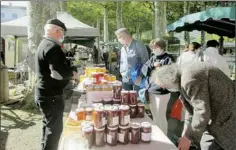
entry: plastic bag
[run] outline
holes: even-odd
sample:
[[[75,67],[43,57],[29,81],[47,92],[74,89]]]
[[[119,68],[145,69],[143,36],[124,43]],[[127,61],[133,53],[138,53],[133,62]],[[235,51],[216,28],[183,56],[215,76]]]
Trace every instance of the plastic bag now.
[[[142,70],[142,64],[138,63],[140,64],[138,64],[133,68],[131,70],[131,78],[132,80],[135,84],[136,85],[140,87],[140,88],[144,88],[145,86],[145,82],[146,78],[143,76],[142,75],[141,68]]]

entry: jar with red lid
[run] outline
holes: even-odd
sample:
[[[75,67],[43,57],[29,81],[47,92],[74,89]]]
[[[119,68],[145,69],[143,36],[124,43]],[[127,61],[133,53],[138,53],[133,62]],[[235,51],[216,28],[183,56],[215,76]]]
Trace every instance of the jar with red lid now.
[[[103,98],[104,105],[108,104],[112,104],[113,102],[112,98]]]
[[[129,91],[126,91],[122,90],[121,93],[121,104],[124,105],[128,105],[129,103]]]
[[[100,128],[95,128],[95,145],[99,147],[101,147],[105,146],[106,140],[105,127],[102,128],[98,129]]]
[[[137,106],[135,105],[129,105],[130,109],[130,118],[135,118],[137,114]]]
[[[113,97],[116,99],[120,99],[121,98],[121,94],[122,84],[120,83],[114,83],[113,86]]]
[[[118,137],[118,139],[119,143],[124,144],[124,145],[129,143],[130,139],[129,141],[129,133],[130,127],[128,126],[119,126]]]
[[[130,109],[128,105],[120,105],[119,108],[120,113],[120,117],[119,122],[121,126],[125,126],[129,125],[130,121],[130,110],[128,109]]]
[[[142,122],[141,125],[141,141],[145,143],[147,143],[151,142],[152,131],[152,127],[151,123],[147,122]]]
[[[115,106],[112,106],[108,108],[107,111],[107,126],[110,127],[117,127],[119,123],[119,108]]]
[[[137,105],[137,91],[132,90],[134,91],[129,91],[129,104],[132,105]]]
[[[121,99],[115,99],[114,97],[113,102],[113,104],[119,104],[120,106],[121,102]]]
[[[140,141],[140,130],[141,126],[140,123],[131,123],[130,127],[131,125],[131,131],[130,136],[132,137],[130,137],[132,145],[133,144],[138,144]]]
[[[98,128],[102,128],[105,127],[106,119],[106,115],[103,107],[96,107],[95,109],[94,107],[93,117],[94,127]]]
[[[90,121],[92,121],[93,113],[93,108],[91,107],[87,107],[85,110],[85,120]]]
[[[144,117],[145,109],[145,105],[141,103],[140,102],[137,106],[137,117],[142,118]]]
[[[86,126],[82,128],[83,135],[87,142],[89,148],[91,148],[94,142],[94,135],[92,134],[94,134],[93,130],[93,126]]]
[[[118,142],[118,138],[117,140],[118,134],[118,129],[117,131],[118,127],[119,126],[115,127],[108,127],[107,130],[107,136],[106,140],[108,145],[112,146],[116,146]]]

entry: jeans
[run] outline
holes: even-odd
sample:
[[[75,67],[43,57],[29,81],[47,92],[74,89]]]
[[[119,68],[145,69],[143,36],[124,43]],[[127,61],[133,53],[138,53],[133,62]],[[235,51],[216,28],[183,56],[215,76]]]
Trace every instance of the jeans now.
[[[43,127],[42,132],[43,132],[42,136],[41,145],[41,150],[57,150],[58,145],[63,128],[63,117],[64,105],[64,101],[62,95],[57,95],[59,96],[47,97],[36,97],[35,101],[37,106],[39,107],[42,112],[43,116]]]

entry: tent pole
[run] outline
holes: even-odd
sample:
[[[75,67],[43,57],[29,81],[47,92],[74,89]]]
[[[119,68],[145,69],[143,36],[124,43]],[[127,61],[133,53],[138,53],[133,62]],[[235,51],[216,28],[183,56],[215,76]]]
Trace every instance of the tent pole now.
[[[98,52],[97,59],[97,63],[100,64],[100,56],[101,54],[100,46],[99,42],[100,44],[99,40],[100,42],[100,37],[98,35],[97,40],[97,48]]]
[[[17,36],[14,36],[15,43],[14,46],[15,44],[14,49],[14,70],[16,67],[16,57],[17,43]]]
[[[224,38],[221,36],[219,39],[219,45],[220,43],[219,48],[219,54],[222,55],[223,55],[223,46]]]

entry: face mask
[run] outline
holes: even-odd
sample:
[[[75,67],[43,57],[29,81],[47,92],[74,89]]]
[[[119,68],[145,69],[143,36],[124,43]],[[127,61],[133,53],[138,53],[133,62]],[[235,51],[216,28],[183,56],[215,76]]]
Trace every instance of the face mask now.
[[[162,54],[162,50],[159,48],[155,48],[157,49],[153,49],[153,53],[158,56]]]
[[[64,36],[58,40],[61,44],[64,40]]]
[[[174,88],[170,88],[166,90],[169,90],[167,91],[174,92],[178,92],[179,90]]]

